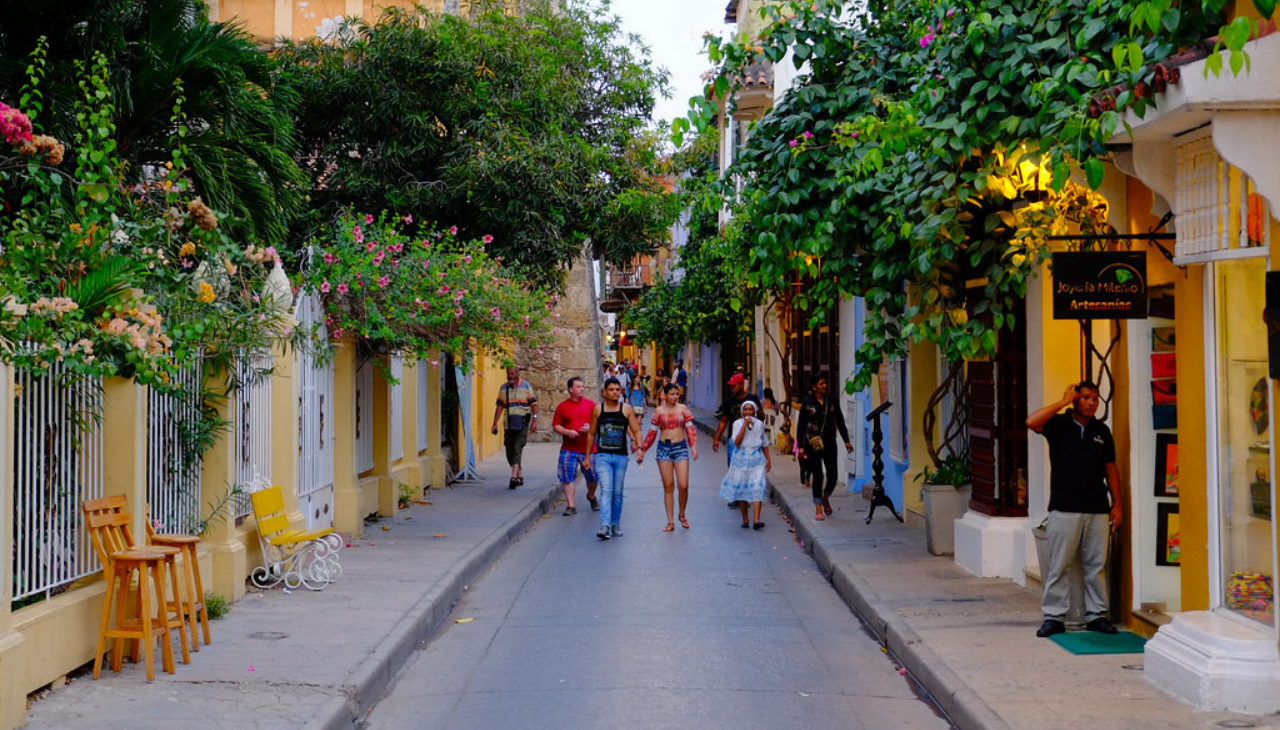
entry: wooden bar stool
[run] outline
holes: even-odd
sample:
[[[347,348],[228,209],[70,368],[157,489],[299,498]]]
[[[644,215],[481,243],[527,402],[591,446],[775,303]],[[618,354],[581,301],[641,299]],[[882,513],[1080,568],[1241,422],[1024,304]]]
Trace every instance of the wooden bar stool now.
[[[207,612],[203,599],[204,592],[198,560],[196,546],[201,541],[197,536],[174,533],[157,533],[150,518],[150,512],[148,508],[146,526],[148,545],[180,549],[183,559],[183,573],[185,592],[182,597],[183,609],[190,622],[191,638],[191,646],[194,651],[199,651],[199,640],[197,636],[197,621],[202,631],[205,645],[212,643]]]
[[[99,679],[107,638],[113,639],[112,670],[118,672],[122,670],[124,639],[139,641],[144,656],[147,681],[154,681],[154,648],[156,640],[160,640],[162,648],[162,667],[170,674],[175,673],[174,657],[169,636],[170,626],[165,601],[163,573],[165,556],[143,550],[127,550],[112,554],[106,567],[107,584],[102,617],[95,655],[93,678]],[[129,615],[129,598],[132,576],[137,572],[139,604],[136,618]],[[113,626],[111,621],[113,598],[117,615]],[[156,597],[154,607],[152,603],[153,586]]]
[[[164,651],[171,657],[173,652],[167,640],[168,630],[178,629],[184,664],[190,664],[186,627],[182,605],[178,602],[179,582],[177,556],[183,551],[173,547],[135,545],[130,526],[132,515],[122,511],[127,499],[122,494],[83,502],[82,507],[92,541],[109,579],[113,581],[118,576],[111,568],[117,554],[134,553],[157,557],[161,562],[159,575],[153,581],[158,599],[157,614],[165,631]],[[127,613],[127,595],[132,573],[128,572],[122,585],[124,594],[117,607],[122,619]],[[166,572],[171,583],[174,601],[165,599],[164,583]],[[113,667],[118,671],[120,658],[117,654],[113,659]],[[144,593],[140,580],[140,603]],[[103,628],[107,627],[107,618],[104,612]],[[123,643],[118,640],[117,648]],[[148,657],[151,650],[147,647]]]

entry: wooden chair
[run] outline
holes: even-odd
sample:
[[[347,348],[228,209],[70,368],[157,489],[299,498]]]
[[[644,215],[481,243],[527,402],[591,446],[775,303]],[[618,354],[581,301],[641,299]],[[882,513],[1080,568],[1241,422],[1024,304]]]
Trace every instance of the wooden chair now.
[[[151,545],[179,549],[183,558],[183,581],[185,592],[181,600],[182,608],[190,623],[192,651],[199,652],[199,640],[197,636],[197,622],[203,631],[203,638],[206,645],[211,643],[211,638],[208,615],[204,602],[204,592],[197,554],[196,547],[200,540],[197,536],[178,533],[157,533],[150,517],[150,510],[148,506],[146,524],[147,544]]]
[[[132,515],[122,510],[128,501],[122,494],[83,502],[82,506],[91,540],[103,566],[108,585],[99,637],[94,676],[99,677],[106,638],[115,638],[112,665],[114,671],[121,671],[123,652],[123,639],[130,638],[140,643],[146,659],[148,682],[154,678],[153,658],[155,637],[161,639],[163,663],[166,672],[173,673],[173,652],[168,636],[171,629],[178,629],[184,663],[190,663],[185,622],[180,605],[176,605],[179,588],[179,580],[176,559],[180,551],[176,548],[137,545],[131,530]],[[135,618],[129,611],[129,594],[134,571],[139,575],[139,609]],[[164,583],[166,571],[171,582],[175,603],[167,600]],[[113,600],[116,608],[116,624],[111,626],[110,617]],[[154,624],[152,620],[151,595],[153,590],[156,596]],[[112,595],[118,581],[119,596]]]
[[[255,483],[250,495],[259,533],[264,565],[254,569],[251,576],[254,584],[265,589],[283,582],[287,588],[307,587],[312,590],[321,590],[342,574],[338,552],[344,544],[342,538],[330,528],[319,530],[308,530],[292,526],[289,521],[281,487]]]

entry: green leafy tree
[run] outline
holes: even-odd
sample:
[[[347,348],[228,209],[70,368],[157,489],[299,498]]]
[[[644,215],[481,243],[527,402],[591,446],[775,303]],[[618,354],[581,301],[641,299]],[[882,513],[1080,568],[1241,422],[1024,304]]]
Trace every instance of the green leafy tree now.
[[[664,236],[673,212],[655,174],[659,139],[643,131],[667,78],[620,29],[617,18],[604,18],[596,6],[572,1],[561,7],[529,2],[519,15],[478,6],[469,18],[423,10],[388,10],[375,22],[354,20],[334,38],[288,45],[278,53],[288,82],[302,97],[297,115],[316,226],[322,226],[345,208],[392,211],[424,223],[436,221],[458,226],[461,238],[494,237],[489,252],[544,282],[554,282],[591,239],[595,255],[620,264],[654,250]]]
[[[1081,170],[1092,188],[1101,183],[1107,142],[1121,129],[1117,108],[1142,112],[1150,105],[1157,74],[1144,63],[1184,48],[1218,27],[1220,4],[1129,3],[1118,0],[1056,0],[1025,7],[993,0],[943,4],[921,0],[881,0],[856,13],[834,0],[820,0],[765,7],[773,22],[759,39],[708,40],[711,57],[722,66],[708,85],[712,94],[730,95],[744,66],[761,59],[781,64],[789,52],[802,75],[757,125],[731,173],[743,182],[741,192],[724,187],[724,196],[735,200],[749,243],[748,276],[763,290],[782,293],[799,280],[808,282],[791,304],[821,320],[845,296],[865,297],[867,315],[857,371],[847,388],[868,386],[884,357],[902,356],[913,342],[934,340],[952,362],[995,352],[998,328],[1012,326],[1015,304],[1048,252],[1045,235],[1069,230],[1106,232],[1104,206],[1083,186],[1070,181],[1073,167]],[[694,114],[674,131],[705,127],[715,119],[715,106],[703,98]],[[966,282],[981,282],[977,305],[967,307]],[[1224,49],[1239,56],[1234,35]]]

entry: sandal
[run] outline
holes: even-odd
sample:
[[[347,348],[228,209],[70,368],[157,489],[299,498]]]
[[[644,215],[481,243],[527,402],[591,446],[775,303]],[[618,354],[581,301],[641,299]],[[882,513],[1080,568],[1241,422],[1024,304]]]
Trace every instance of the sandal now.
[[[684,529],[689,529],[690,527],[689,523],[685,517],[682,514],[679,518],[680,523]]]
[[[825,516],[822,511],[818,511],[816,514],[814,519],[817,521],[821,521],[825,520]]]
[[[664,532],[670,532],[674,531],[674,524],[669,522],[662,530]]]
[[[564,512],[562,516],[571,516],[576,515],[577,511],[575,507],[568,507]]]
[[[830,503],[828,498],[823,498],[822,503],[822,508],[824,513],[829,516],[833,513],[833,509]]]

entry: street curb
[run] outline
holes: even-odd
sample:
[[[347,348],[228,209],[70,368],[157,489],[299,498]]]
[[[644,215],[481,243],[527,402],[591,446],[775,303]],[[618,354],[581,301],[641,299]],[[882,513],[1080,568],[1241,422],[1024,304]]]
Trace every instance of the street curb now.
[[[495,561],[521,535],[544,514],[550,512],[561,493],[561,486],[548,487],[544,497],[530,503],[456,563],[440,581],[424,591],[415,608],[404,615],[371,653],[352,673],[352,681],[339,687],[344,696],[332,698],[302,727],[306,730],[353,730],[362,726],[367,710],[377,702],[415,651],[437,633],[468,585]]]
[[[807,521],[798,518],[785,492],[777,488],[770,476],[769,487],[771,496],[789,520],[804,548],[808,550],[824,575],[844,601],[861,617],[885,648],[926,690],[955,726],[961,730],[1009,730],[1008,724],[971,688],[888,606],[882,604],[869,584],[852,567],[836,564],[825,544],[813,531]]]

